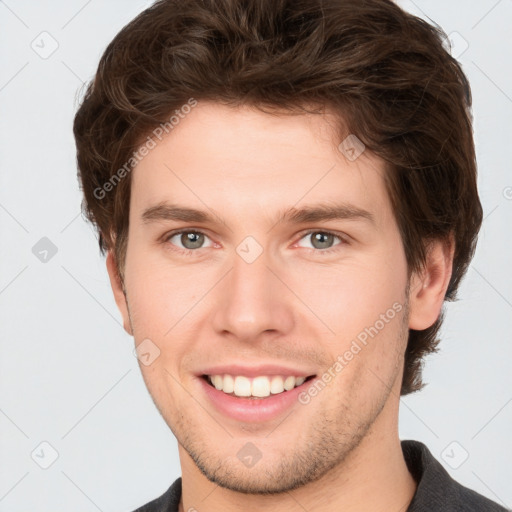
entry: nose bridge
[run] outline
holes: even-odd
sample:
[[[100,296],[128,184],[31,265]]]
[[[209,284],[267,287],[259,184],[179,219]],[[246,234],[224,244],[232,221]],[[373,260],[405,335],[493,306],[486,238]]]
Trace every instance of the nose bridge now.
[[[287,294],[283,291],[284,286],[274,274],[271,255],[265,251],[252,237],[248,237],[237,247],[232,259],[232,267],[223,284],[215,313],[214,326],[217,332],[231,332],[237,339],[254,340],[263,332],[270,330],[283,333],[292,327],[293,314],[287,301]]]

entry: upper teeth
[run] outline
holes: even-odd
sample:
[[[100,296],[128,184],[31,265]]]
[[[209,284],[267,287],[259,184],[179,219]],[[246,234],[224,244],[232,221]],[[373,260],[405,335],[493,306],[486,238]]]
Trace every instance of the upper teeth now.
[[[289,376],[285,377],[279,376],[259,376],[252,379],[244,376],[218,375],[209,375],[208,378],[215,388],[229,394],[234,393],[234,395],[241,397],[247,397],[251,396],[258,397],[267,397],[271,394],[278,394],[292,389],[304,383],[306,377],[301,377]]]

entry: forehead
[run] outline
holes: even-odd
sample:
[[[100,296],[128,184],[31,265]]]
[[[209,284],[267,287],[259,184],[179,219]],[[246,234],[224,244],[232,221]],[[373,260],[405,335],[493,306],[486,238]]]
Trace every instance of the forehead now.
[[[352,135],[344,142],[338,139],[338,121],[334,113],[289,115],[268,114],[249,107],[234,108],[211,102],[200,102],[189,113],[180,118],[179,123],[153,147],[132,171],[131,213],[138,213],[163,202],[184,204],[204,210],[215,211],[251,219],[256,212],[276,213],[288,208],[319,203],[343,203],[374,212],[376,217],[381,217],[390,208],[383,180],[384,162],[365,149],[356,159],[346,152],[347,142],[358,150],[364,149]]]

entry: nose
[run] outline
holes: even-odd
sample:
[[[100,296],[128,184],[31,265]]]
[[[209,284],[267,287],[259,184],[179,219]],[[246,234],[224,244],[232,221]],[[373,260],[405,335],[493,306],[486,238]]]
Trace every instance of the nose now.
[[[216,332],[223,336],[231,335],[235,339],[246,342],[255,342],[266,333],[270,332],[276,335],[289,333],[293,328],[294,322],[293,295],[283,283],[284,279],[276,265],[272,265],[271,257],[264,251],[255,261],[248,262],[237,253],[234,254],[232,268],[216,289],[216,301],[213,322],[213,326]]]

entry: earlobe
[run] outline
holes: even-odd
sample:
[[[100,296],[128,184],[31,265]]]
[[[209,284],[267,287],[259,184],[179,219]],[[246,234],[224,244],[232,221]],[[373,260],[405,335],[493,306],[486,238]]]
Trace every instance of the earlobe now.
[[[133,333],[128,308],[127,302],[120,276],[119,277],[118,267],[113,253],[110,249],[107,254],[106,261],[107,270],[115,300],[119,310],[123,318],[123,327],[128,334],[133,336]]]
[[[453,259],[455,246],[453,236],[446,239],[437,239],[432,242],[428,251],[425,266],[421,274],[415,274],[411,277],[410,298],[409,329],[422,330],[429,328],[439,317],[446,293],[452,274]]]

